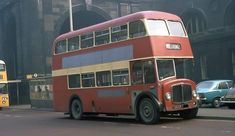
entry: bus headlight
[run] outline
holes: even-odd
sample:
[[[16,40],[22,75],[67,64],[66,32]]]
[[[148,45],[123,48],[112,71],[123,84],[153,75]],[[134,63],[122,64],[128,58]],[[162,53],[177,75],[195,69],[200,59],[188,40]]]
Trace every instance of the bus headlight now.
[[[195,99],[197,96],[197,95],[196,91],[193,91],[192,94]]]
[[[171,93],[169,92],[168,91],[165,95],[166,100],[170,101],[171,99]]]

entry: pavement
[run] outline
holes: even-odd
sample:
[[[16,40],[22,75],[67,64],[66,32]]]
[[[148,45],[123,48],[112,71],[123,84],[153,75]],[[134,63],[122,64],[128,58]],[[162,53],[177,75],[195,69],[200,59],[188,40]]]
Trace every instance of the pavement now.
[[[220,108],[199,108],[198,114],[196,118],[199,119],[210,119],[227,120],[235,120],[235,109],[229,109],[226,107],[222,107]],[[53,111],[53,109],[40,108],[32,107],[30,106],[32,105],[13,105],[15,106],[11,106],[5,109],[20,110],[34,110],[49,111]]]

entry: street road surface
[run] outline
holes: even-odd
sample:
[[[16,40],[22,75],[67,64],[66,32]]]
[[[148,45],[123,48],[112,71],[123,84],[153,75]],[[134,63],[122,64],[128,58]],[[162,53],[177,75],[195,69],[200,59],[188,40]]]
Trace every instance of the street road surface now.
[[[218,120],[198,119],[188,120],[176,119],[172,119],[162,118],[160,124],[152,125],[145,125],[138,122],[133,119],[129,118],[125,118],[115,117],[116,118],[108,117],[87,117],[83,120],[80,121],[71,119],[67,116],[62,113],[48,111],[26,110],[9,109],[7,110],[0,111],[0,136],[235,136],[235,121],[225,120]]]

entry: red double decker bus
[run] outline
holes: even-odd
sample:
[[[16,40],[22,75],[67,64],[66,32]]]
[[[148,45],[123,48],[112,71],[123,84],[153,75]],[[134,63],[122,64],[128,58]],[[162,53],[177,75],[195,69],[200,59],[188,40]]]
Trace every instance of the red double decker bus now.
[[[52,66],[54,101],[54,110],[69,113],[72,118],[79,119],[84,115],[90,114],[127,115],[133,115],[145,123],[150,124],[159,122],[161,115],[176,113],[184,118],[192,118],[196,116],[198,110],[197,105],[197,95],[195,89],[195,83],[190,79],[193,63],[193,56],[188,37],[185,29],[181,20],[178,16],[167,13],[155,11],[143,11],[115,19],[92,26],[64,34],[58,37],[54,42],[53,51],[53,68]]]

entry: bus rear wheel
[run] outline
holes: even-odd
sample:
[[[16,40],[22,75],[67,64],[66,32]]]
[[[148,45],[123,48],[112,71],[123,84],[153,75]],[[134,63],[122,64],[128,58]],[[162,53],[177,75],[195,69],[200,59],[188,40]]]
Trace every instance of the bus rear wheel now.
[[[74,119],[79,120],[82,118],[83,110],[81,101],[77,99],[73,99],[75,100],[72,100],[70,107],[70,117]]]
[[[142,122],[146,124],[154,124],[158,122],[159,122],[160,118],[160,114],[158,106],[156,106],[156,104],[149,98],[144,98],[140,101],[139,105],[139,109],[138,107],[139,111],[137,112],[139,112],[139,116]]]

